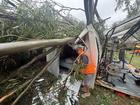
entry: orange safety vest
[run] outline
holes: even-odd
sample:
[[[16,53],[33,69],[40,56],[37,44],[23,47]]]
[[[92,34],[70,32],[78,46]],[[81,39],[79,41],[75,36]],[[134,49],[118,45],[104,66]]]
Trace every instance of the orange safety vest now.
[[[87,64],[85,68],[80,70],[81,73],[84,74],[95,74],[96,72],[96,66],[93,64]],[[81,56],[81,55],[80,54],[80,56]],[[79,58],[80,58],[80,57],[79,56]]]
[[[82,69],[79,71],[83,74],[95,74],[96,72],[96,67],[92,64],[87,64],[87,66],[83,69]]]
[[[136,53],[139,51],[137,50],[133,51]]]
[[[140,52],[140,50],[136,50],[133,52],[138,53]]]
[[[96,72],[96,66],[94,64],[88,63],[90,64],[87,64],[85,68],[80,70],[81,73],[84,74],[95,74]],[[86,55],[89,59],[88,55],[85,54],[82,48],[78,48],[77,51],[79,55],[78,60],[82,54]]]

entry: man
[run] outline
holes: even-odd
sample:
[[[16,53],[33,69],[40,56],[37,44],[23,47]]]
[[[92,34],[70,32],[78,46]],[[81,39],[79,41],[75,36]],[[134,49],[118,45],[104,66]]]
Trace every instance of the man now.
[[[91,65],[89,62],[89,57],[85,54],[84,49],[83,47],[78,47],[76,50],[79,56],[78,57],[78,62],[83,65],[84,65],[84,68],[80,70],[81,73],[85,75],[85,77],[82,84],[82,89],[81,89],[83,93],[81,96],[84,98],[88,97],[89,95],[90,97],[90,90],[89,92],[90,87],[89,89],[91,81],[93,80],[93,76],[94,70],[95,69],[92,63]]]

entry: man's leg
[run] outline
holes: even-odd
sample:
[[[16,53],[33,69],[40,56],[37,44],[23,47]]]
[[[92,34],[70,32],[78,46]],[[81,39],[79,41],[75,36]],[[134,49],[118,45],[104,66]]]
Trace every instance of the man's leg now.
[[[89,96],[90,96],[90,84],[92,80],[93,76],[92,74],[88,74],[90,75],[86,75],[84,81],[83,79],[83,84],[82,93],[83,91],[82,97],[85,98]]]

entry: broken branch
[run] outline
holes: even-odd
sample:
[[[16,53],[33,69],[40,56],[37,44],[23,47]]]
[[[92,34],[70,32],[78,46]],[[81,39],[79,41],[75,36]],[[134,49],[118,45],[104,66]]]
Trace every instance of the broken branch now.
[[[1,84],[9,80],[9,79],[14,77],[18,75],[19,73],[20,75],[20,73],[23,69],[27,68],[33,64],[35,62],[40,59],[44,57],[48,54],[52,52],[55,48],[56,47],[49,49],[48,51],[35,57],[29,62],[26,64],[22,66],[13,73],[5,80],[1,82],[0,83]]]
[[[19,87],[19,88],[13,91],[6,95],[1,98],[0,99],[0,103],[1,103],[6,100],[10,97],[16,93],[20,90],[24,88],[24,87],[28,85],[31,80],[29,80],[27,81],[20,86]]]
[[[40,59],[44,57],[48,54],[52,52],[55,48],[56,47],[54,47],[50,49],[46,52],[35,57],[29,62],[26,64],[20,67],[17,71],[18,74],[16,75],[20,74],[18,73],[20,72],[24,69],[30,66],[35,62]]]
[[[12,104],[13,105],[15,105],[18,101],[25,93],[32,85],[36,79],[40,77],[47,69],[55,60],[59,55],[61,51],[61,48],[58,53],[51,59],[53,60],[50,60],[46,66],[32,79],[30,83],[25,89],[16,99]]]
[[[16,17],[9,15],[0,13],[0,18],[4,18],[15,21],[16,19]]]
[[[59,3],[55,2],[52,0],[50,0],[52,3],[60,7],[61,8],[63,8],[65,10],[71,10],[69,11],[74,10],[79,10],[85,12],[85,10],[81,8],[74,8],[65,6]]]

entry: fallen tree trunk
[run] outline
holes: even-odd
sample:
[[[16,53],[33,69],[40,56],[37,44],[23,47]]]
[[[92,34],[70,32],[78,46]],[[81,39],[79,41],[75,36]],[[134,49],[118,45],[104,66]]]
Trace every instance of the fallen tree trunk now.
[[[39,48],[48,47],[54,46],[61,45],[71,42],[75,41],[75,38],[65,38],[63,39],[55,39],[43,40],[39,40],[25,41],[12,42],[8,43],[1,43],[0,46],[0,56],[13,53],[24,51],[31,49],[35,49]]]
[[[16,105],[16,104],[18,101],[26,92],[32,85],[36,79],[40,77],[45,71],[46,73],[47,68],[52,64],[59,55],[61,51],[61,48],[58,53],[51,59],[53,60],[50,60],[46,66],[33,78],[29,84],[25,89],[16,99],[11,105]]]
[[[31,80],[29,80],[24,83],[17,89],[4,96],[1,98],[0,99],[0,103],[4,102],[5,101],[10,97],[17,93],[18,91],[22,89],[26,86],[28,85]]]

